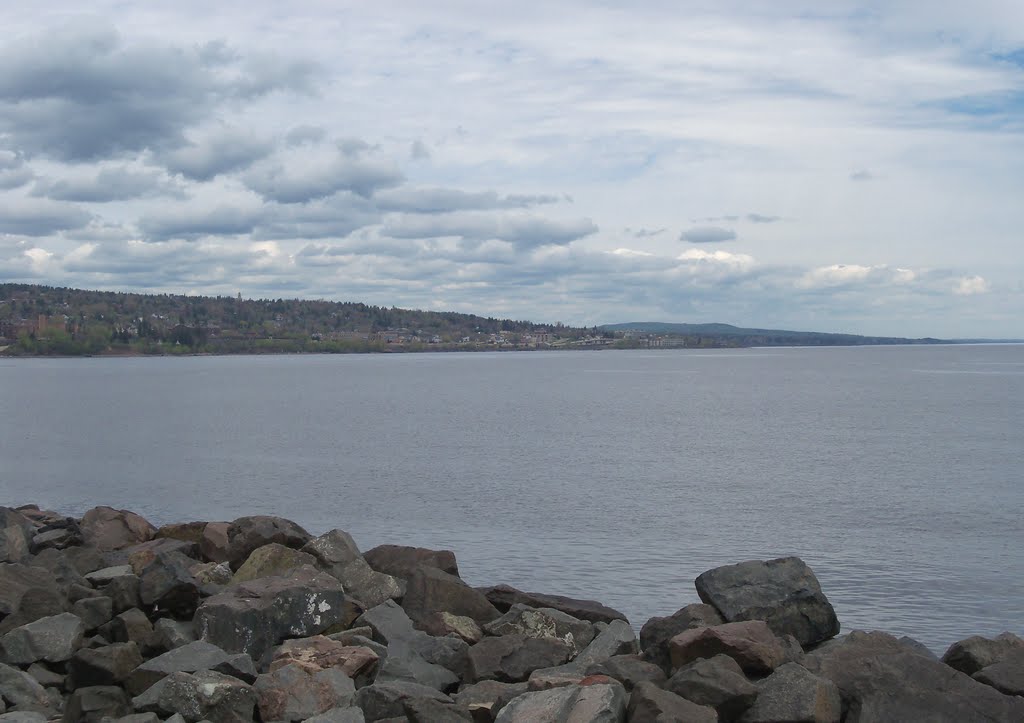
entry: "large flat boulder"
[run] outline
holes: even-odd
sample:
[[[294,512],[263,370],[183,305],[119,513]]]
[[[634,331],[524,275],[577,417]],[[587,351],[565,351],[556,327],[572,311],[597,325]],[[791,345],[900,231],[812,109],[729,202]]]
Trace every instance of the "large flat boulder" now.
[[[287,575],[263,578],[240,584],[223,593],[205,599],[196,611],[194,622],[198,638],[215,644],[229,652],[245,652],[258,662],[284,638],[317,635],[336,625],[347,625],[349,612],[343,587],[336,579],[309,566],[301,566]]]
[[[791,635],[804,647],[822,642],[838,634],[840,626],[833,608],[821,590],[820,585],[810,568],[800,558],[788,557],[765,561],[755,560],[721,567],[702,573],[695,581],[696,590],[702,601],[715,607],[727,622],[764,620],[778,636]]]
[[[85,543],[104,552],[117,550],[150,540],[156,532],[156,528],[138,514],[125,510],[119,510],[105,506],[99,506],[90,510],[83,515],[80,526]]]
[[[538,608],[552,608],[585,621],[610,623],[615,620],[628,620],[624,614],[597,601],[540,593],[522,591],[507,585],[499,585],[480,589],[487,599],[501,611],[505,612],[517,603]]]
[[[787,653],[782,643],[763,621],[753,620],[684,631],[670,640],[670,651],[672,666],[677,669],[699,658],[711,658],[721,653],[735,660],[745,673],[766,674],[787,661]]]
[[[19,665],[27,665],[40,661],[55,663],[67,661],[82,645],[85,629],[82,619],[71,613],[61,613],[57,615],[42,618],[10,631],[0,638],[0,647],[7,662]]]

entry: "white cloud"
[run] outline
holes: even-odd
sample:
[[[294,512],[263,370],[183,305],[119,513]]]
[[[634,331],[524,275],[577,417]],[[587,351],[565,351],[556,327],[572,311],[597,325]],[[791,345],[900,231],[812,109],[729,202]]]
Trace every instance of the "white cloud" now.
[[[975,275],[958,279],[952,293],[962,296],[970,296],[988,293],[990,290],[989,284],[983,277]]]

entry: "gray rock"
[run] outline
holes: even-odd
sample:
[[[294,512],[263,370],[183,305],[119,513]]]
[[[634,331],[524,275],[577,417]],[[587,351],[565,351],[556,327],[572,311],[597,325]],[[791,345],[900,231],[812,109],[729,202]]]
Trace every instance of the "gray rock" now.
[[[495,719],[495,723],[561,723],[565,721],[577,721],[591,723],[617,723],[625,720],[627,705],[627,695],[620,684],[596,684],[587,686],[568,686],[542,691],[526,693],[515,698],[502,708]]]
[[[125,563],[120,565],[107,566],[91,572],[85,575],[85,579],[91,584],[97,586],[104,586],[115,578],[130,575],[135,575],[134,571],[131,565]]]
[[[10,631],[0,639],[0,646],[7,662],[22,665],[43,661],[54,663],[68,660],[82,644],[85,628],[81,618],[71,613],[62,613],[58,615],[43,618]]]
[[[528,684],[524,682],[518,683],[505,683],[494,680],[486,680],[464,686],[454,695],[455,702],[471,711],[489,712],[488,718],[492,719],[497,712],[494,708],[500,699],[510,700],[528,691]]]
[[[90,632],[111,621],[113,614],[113,600],[107,596],[97,595],[99,596],[79,599],[72,605],[71,612],[82,619],[86,632]]]
[[[156,529],[139,515],[126,510],[116,510],[109,507],[101,506],[89,510],[82,518],[80,526],[85,543],[101,551],[117,550],[152,539]]]
[[[250,686],[232,677],[217,672],[204,670],[191,674],[183,672],[172,673],[161,682],[157,704],[160,713],[167,715],[178,713],[188,722],[207,720],[213,723],[251,723],[257,697]]]
[[[788,663],[781,666],[769,676],[757,684],[758,692],[757,699],[741,718],[742,723],[775,723],[780,720],[795,723],[839,723],[842,712],[841,700],[838,688],[830,681],[813,674],[798,664]]]
[[[124,716],[110,722],[111,723],[160,723],[159,717],[153,713],[138,713]],[[103,723],[107,723],[105,720]]]
[[[758,690],[744,675],[738,663],[726,655],[717,655],[711,658],[702,658],[685,666],[673,675],[665,685],[665,689],[700,705],[714,707],[723,719],[730,720],[738,717],[753,704],[758,695]]]
[[[129,675],[134,670],[144,662],[136,642],[113,644],[96,648],[78,650],[69,661],[67,667],[71,689],[92,686],[101,686],[120,685]]]
[[[230,558],[230,545],[228,535],[231,523],[227,522],[209,522],[204,527],[199,542],[201,558],[206,561],[216,563],[227,563]]]
[[[646,622],[640,631],[639,642],[645,658],[658,665],[664,670],[668,671],[670,667],[669,640],[680,633],[690,629],[719,625],[726,622],[713,606],[705,604],[691,604],[666,617],[653,617]]]
[[[522,604],[517,604],[499,618],[483,625],[483,631],[489,635],[497,636],[511,634],[522,634],[528,637],[547,637],[561,640],[569,645],[574,656],[594,640],[596,632],[592,624],[551,608],[532,608]]]
[[[699,705],[658,687],[651,682],[641,682],[632,691],[627,712],[629,723],[718,723],[719,717],[714,708]]]
[[[293,663],[258,676],[253,687],[257,698],[257,705],[263,721],[301,721],[335,708],[348,707],[354,699],[355,687],[353,681],[339,668],[328,668],[310,672],[299,665]]]
[[[3,713],[0,717],[0,723],[47,723],[48,717],[42,713],[31,711],[14,711],[7,713]]]
[[[26,672],[44,687],[63,688],[65,683],[65,675],[54,671],[43,664],[39,663],[34,663],[28,667]]]
[[[635,633],[626,620],[613,620],[604,627],[587,647],[572,661],[582,666],[586,666],[604,661],[614,656],[634,654],[638,652],[638,645]]]
[[[1024,720],[1024,699],[1005,695],[943,664],[909,650],[890,634],[854,632],[833,644],[806,654],[803,664],[815,674],[830,680],[839,688],[847,723],[863,723],[887,721],[943,723]]]
[[[410,698],[403,701],[403,705],[408,723],[473,723],[473,716],[468,709],[457,704],[448,704],[425,698]]]
[[[350,622],[343,588],[336,579],[309,566],[301,566],[286,576],[269,577],[240,584],[223,593],[204,600],[197,610],[194,620],[198,638],[215,644],[230,652],[246,652],[257,662],[285,637],[305,637],[322,633],[339,624],[345,626]]]
[[[1010,632],[1005,632],[993,639],[988,639],[978,636],[972,636],[953,644],[942,657],[942,662],[966,674],[971,675],[989,666],[1002,660],[1014,652],[1024,650],[1024,640]]]
[[[361,601],[368,609],[389,600],[401,597],[403,588],[393,576],[375,571],[366,561],[360,553],[356,544],[349,534],[339,529],[335,529],[310,541],[301,550],[314,556],[318,567],[341,581],[347,593]]]
[[[987,666],[971,676],[976,680],[990,686],[1007,695],[1024,696],[1024,650],[1017,650],[1002,658],[1000,661]]]
[[[512,683],[527,680],[533,671],[561,665],[567,662],[571,653],[571,648],[562,641],[551,638],[530,638],[523,635],[507,635],[498,637],[487,637],[469,649],[469,680],[474,682],[491,679]]]
[[[519,603],[532,607],[557,609],[578,619],[596,623],[610,623],[616,620],[628,621],[623,613],[593,600],[579,599],[556,595],[521,591],[508,585],[499,585],[480,589],[490,602],[501,611],[507,611],[513,605]]]
[[[713,605],[728,622],[764,620],[778,636],[793,635],[804,647],[825,641],[839,633],[840,625],[833,608],[821,590],[820,585],[810,568],[799,558],[789,557],[766,561],[755,560],[721,567],[702,573],[695,582],[698,594],[703,602]]]
[[[459,572],[455,555],[452,551],[421,548],[396,545],[382,545],[365,552],[363,556],[372,569],[402,579],[408,579],[419,566],[434,567],[458,578]]]
[[[354,706],[342,708],[335,708],[318,715],[306,719],[305,723],[365,723],[366,720],[362,710]]]
[[[372,648],[353,646],[322,636],[286,640],[273,650],[269,671],[272,672],[287,665],[296,664],[311,673],[325,668],[337,668],[354,680],[358,678],[365,678],[377,669],[380,657]]]
[[[665,673],[660,666],[642,659],[640,655],[630,654],[613,656],[602,662],[590,664],[584,671],[586,676],[595,675],[606,675],[622,683],[627,690],[631,690],[641,682],[647,681],[662,686],[667,680]]]
[[[454,702],[450,697],[433,688],[410,682],[396,682],[376,683],[359,689],[355,696],[355,703],[362,711],[367,722],[377,721],[393,717],[405,717],[404,701],[413,698],[426,698],[449,704]]]
[[[160,618],[154,625],[154,635],[156,643],[164,650],[172,650],[183,646],[196,640],[195,630],[192,621],[180,621],[167,618]]]
[[[17,511],[7,507],[0,507],[0,563],[22,563],[28,558],[30,551],[30,544],[35,533],[35,528],[29,520]]]
[[[140,599],[143,605],[154,610],[155,614],[169,614],[179,617],[192,617],[198,605],[200,596],[199,586],[189,569],[196,562],[179,551],[159,552],[139,573],[140,583]],[[171,540],[161,540],[160,542],[179,542]]]
[[[402,605],[411,619],[416,620],[423,619],[435,612],[449,612],[457,615],[470,617],[481,625],[498,618],[501,614],[487,599],[483,594],[468,585],[459,578],[433,567],[421,566],[409,577]]]
[[[53,528],[45,531],[36,533],[31,539],[30,546],[31,551],[37,552],[48,549],[61,550],[73,545],[82,544],[82,538],[78,530],[69,528]]]
[[[237,570],[253,551],[267,544],[276,543],[292,548],[299,549],[313,537],[296,523],[279,517],[269,516],[248,516],[234,520],[228,527],[226,532],[228,543],[227,554],[228,560],[233,570]]]
[[[192,562],[196,562],[197,547],[194,543],[168,538],[153,539],[139,543],[121,549],[104,553],[103,558],[107,566],[128,564],[134,573],[141,576],[142,571],[157,557],[165,553],[176,553],[189,558]]]
[[[671,639],[670,644],[671,663],[675,669],[699,658],[710,658],[722,653],[734,659],[745,672],[756,674],[769,673],[781,664],[788,662],[786,649],[763,621],[752,620],[743,622],[729,623],[717,626],[687,630]]]
[[[69,696],[66,702],[63,717],[64,723],[99,723],[105,718],[118,718],[132,713],[130,701],[124,690],[117,686],[90,686],[77,689]]]
[[[253,550],[233,575],[229,584],[237,584],[265,577],[286,574],[293,569],[303,565],[316,566],[316,558],[311,555],[278,543],[269,543]]]
[[[165,677],[176,672],[192,673],[201,670],[210,670],[230,660],[234,656],[214,644],[199,640],[177,648],[139,664],[127,677],[125,686],[132,695],[137,696]]]
[[[50,699],[42,685],[27,673],[0,662],[0,690],[3,698],[12,705],[27,709],[40,708],[48,708],[50,704]]]
[[[63,551],[55,549],[46,549],[31,557],[25,562],[30,566],[43,568],[49,570],[53,575],[59,591],[63,598],[69,597],[71,589],[89,585],[88,581],[79,571],[68,554]]]
[[[15,563],[0,564],[0,634],[47,616],[59,614],[65,610],[65,604],[55,576],[52,572],[44,568]]]
[[[141,582],[139,577],[133,574],[123,574],[109,578],[105,584],[100,585],[101,593],[111,599],[113,612],[118,614],[134,608],[139,608],[142,604],[140,593]]]
[[[419,620],[417,624],[420,629],[433,636],[443,637],[449,635],[456,635],[471,645],[477,643],[483,637],[484,633],[478,624],[471,618],[446,612],[437,612]]]
[[[147,616],[137,608],[132,608],[116,615],[109,623],[100,627],[97,632],[112,642],[136,642],[144,652],[153,636],[153,627]]]
[[[174,539],[189,542],[194,544],[198,547],[203,535],[203,533],[208,523],[204,521],[190,521],[192,522],[174,523],[163,525],[157,529],[154,535],[155,539]]]

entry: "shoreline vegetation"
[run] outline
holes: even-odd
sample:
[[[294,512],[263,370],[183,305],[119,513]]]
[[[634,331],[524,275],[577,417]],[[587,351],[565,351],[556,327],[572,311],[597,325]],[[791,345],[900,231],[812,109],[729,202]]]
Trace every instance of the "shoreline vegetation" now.
[[[500,570],[480,588],[461,578],[455,552],[387,544],[362,552],[349,534],[339,528],[315,537],[293,521],[273,516],[245,516],[230,522],[193,521],[156,527],[135,512],[100,506],[77,518],[29,505],[0,508],[0,716],[28,723],[65,722],[157,723],[306,721],[312,723],[381,721],[511,723],[653,723],[657,721],[729,722],[1024,721],[1024,639],[1007,632],[991,640],[975,636],[953,643],[941,658],[918,642],[880,632],[840,632],[840,622],[812,570],[798,557],[740,562],[708,570],[694,581],[701,602],[647,621],[637,630],[621,613],[596,601],[520,590],[500,583]]]
[[[5,283],[0,285],[0,356],[112,356],[319,353],[394,353],[571,349],[730,348],[777,346],[834,346],[956,343],[932,338],[871,337],[847,334],[740,328],[725,324],[684,324],[638,323],[580,327],[487,317],[451,312],[434,312],[319,300],[271,299],[124,293]]]

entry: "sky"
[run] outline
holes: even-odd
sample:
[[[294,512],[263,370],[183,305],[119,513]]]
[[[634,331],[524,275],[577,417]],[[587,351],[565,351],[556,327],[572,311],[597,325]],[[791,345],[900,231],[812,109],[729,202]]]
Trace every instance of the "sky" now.
[[[482,2],[465,0],[350,2],[44,0],[3,5],[0,45],[0,281],[140,292],[338,300],[581,325],[634,321],[723,322],[746,326],[906,336],[1024,338],[1024,3],[1017,0],[851,2],[847,1]]]

